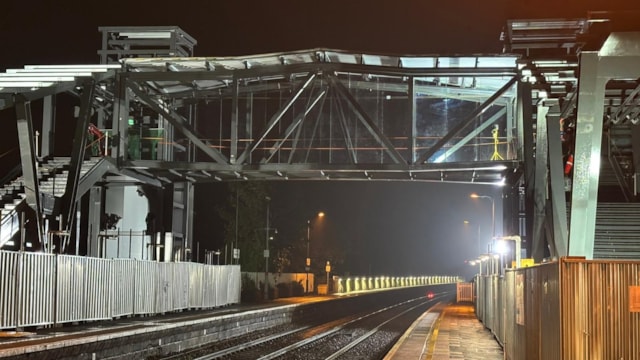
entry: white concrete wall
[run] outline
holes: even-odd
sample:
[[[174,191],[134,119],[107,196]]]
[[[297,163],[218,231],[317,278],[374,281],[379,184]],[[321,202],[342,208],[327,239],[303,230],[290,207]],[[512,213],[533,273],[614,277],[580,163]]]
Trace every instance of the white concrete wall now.
[[[123,186],[111,187],[106,189],[105,213],[113,213],[122,217],[117,224],[117,229],[120,233],[119,236],[110,238],[106,240],[105,253],[105,258],[131,258],[147,260],[150,259],[149,248],[147,245],[150,241],[149,236],[143,235],[146,228],[146,217],[149,211],[147,198],[138,194],[138,186]]]

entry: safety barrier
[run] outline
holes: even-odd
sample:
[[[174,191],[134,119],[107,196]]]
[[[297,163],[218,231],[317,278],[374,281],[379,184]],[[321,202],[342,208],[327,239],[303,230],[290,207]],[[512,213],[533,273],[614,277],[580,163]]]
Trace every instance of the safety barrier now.
[[[483,275],[476,278],[478,296],[476,306],[478,318],[489,328],[504,347],[505,359],[513,360],[528,359],[640,359],[638,348],[640,341],[640,293],[640,261],[620,261],[586,260],[582,258],[564,258],[559,261],[523,268],[506,270],[504,276],[494,275]]]
[[[0,251],[0,329],[4,329],[52,325],[73,322],[113,319],[118,317],[145,314],[156,314],[191,308],[208,308],[240,302],[240,267],[236,265],[209,265],[181,262],[165,263],[124,259],[107,259],[39,253]]]
[[[459,302],[473,302],[474,300],[474,293],[473,284],[471,283],[464,283],[460,282],[458,283],[457,284],[457,294],[456,301]]]
[[[438,284],[449,284],[461,282],[463,280],[456,276],[422,276],[400,277],[387,277],[383,276],[377,277],[347,277],[333,276],[330,291],[337,294],[346,294],[360,291],[377,290],[404,287],[420,286]]]

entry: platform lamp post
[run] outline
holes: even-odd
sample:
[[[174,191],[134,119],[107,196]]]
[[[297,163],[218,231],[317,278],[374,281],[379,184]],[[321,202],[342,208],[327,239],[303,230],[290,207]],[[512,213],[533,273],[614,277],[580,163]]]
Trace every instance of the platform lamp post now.
[[[308,219],[307,222],[307,236],[306,259],[305,265],[306,277],[306,283],[305,292],[309,293],[309,279],[308,277],[310,269],[311,264],[310,253],[310,238],[311,220],[313,219]],[[316,218],[323,218],[325,215],[325,213],[321,211],[317,214]]]
[[[484,195],[479,195],[475,193],[470,194],[470,197],[476,199],[487,199],[491,201],[492,207],[492,227],[491,238],[492,242],[495,237],[495,202],[493,197],[492,196]]]
[[[265,248],[264,252],[265,262],[265,277],[264,296],[264,300],[268,299],[268,273],[269,251],[269,218],[270,202],[271,198],[267,195],[265,198],[267,202],[266,213],[266,217],[265,240]]]

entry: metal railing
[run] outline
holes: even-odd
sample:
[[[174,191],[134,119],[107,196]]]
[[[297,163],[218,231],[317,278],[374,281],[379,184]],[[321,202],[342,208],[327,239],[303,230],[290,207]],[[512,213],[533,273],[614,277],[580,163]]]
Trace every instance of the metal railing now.
[[[0,329],[20,328],[30,326],[43,326],[91,320],[106,320],[124,316],[165,313],[178,310],[217,307],[240,302],[240,265],[207,265],[195,263],[177,262],[166,263],[125,259],[105,259],[55,254],[0,251]]]

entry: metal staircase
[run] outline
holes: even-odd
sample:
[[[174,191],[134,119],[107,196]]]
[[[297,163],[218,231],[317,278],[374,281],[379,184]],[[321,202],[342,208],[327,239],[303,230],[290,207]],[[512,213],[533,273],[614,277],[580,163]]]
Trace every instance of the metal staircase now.
[[[59,201],[64,194],[68,176],[68,169],[70,162],[70,157],[55,157],[44,161],[38,167],[38,173],[40,197],[45,215],[51,215],[59,213]],[[1,223],[0,232],[0,248],[5,247],[9,248],[15,246],[14,238],[20,233],[20,212],[27,208],[22,177],[19,177],[0,188]],[[83,161],[80,174],[81,177],[78,196],[82,195],[107,172],[115,168],[109,159],[97,157]]]

